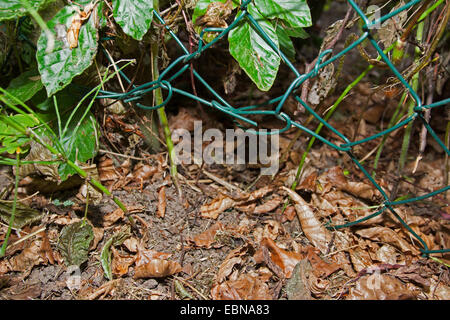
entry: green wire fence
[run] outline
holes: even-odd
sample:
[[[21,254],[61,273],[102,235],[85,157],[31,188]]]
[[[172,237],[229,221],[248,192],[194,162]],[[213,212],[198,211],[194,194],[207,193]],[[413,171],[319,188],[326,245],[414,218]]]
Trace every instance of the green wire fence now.
[[[450,151],[437,135],[425,118],[424,112],[428,109],[444,106],[450,104],[450,98],[424,105],[418,94],[410,85],[385,54],[371,34],[374,27],[422,1],[414,0],[395,10],[377,19],[371,21],[364,13],[354,0],[348,0],[349,5],[353,8],[363,21],[362,34],[352,43],[344,49],[326,59],[332,52],[331,48],[320,53],[314,68],[309,72],[302,75],[264,31],[253,16],[246,10],[251,0],[244,0],[240,8],[242,13],[226,28],[206,28],[201,32],[197,50],[191,54],[155,9],[153,15],[161,23],[184,53],[172,62],[168,67],[161,71],[158,80],[135,86],[123,72],[119,71],[120,76],[131,86],[129,91],[122,93],[100,90],[96,98],[101,99],[107,98],[132,102],[139,108],[150,110],[155,110],[164,106],[170,101],[174,93],[179,94],[225,113],[230,116],[257,127],[258,123],[246,117],[252,115],[271,115],[285,122],[285,127],[278,130],[265,131],[264,134],[280,134],[292,127],[297,127],[336,150],[347,153],[352,160],[380,193],[384,200],[377,212],[355,221],[340,225],[326,225],[330,229],[338,229],[353,226],[382,214],[388,210],[423,246],[422,253],[426,256],[435,253],[448,253],[450,249],[430,250],[424,240],[396,213],[395,206],[401,205],[429,198],[449,190],[449,185],[422,196],[396,201],[392,200],[352,153],[352,147],[384,136],[418,119],[422,122],[428,132],[449,156]],[[355,141],[351,141],[315,112],[297,93],[299,89],[306,80],[317,76],[320,70],[343,56],[367,39],[381,58],[407,90],[415,102],[414,112],[405,119],[389,128],[367,138]],[[202,53],[226,36],[234,27],[246,19],[274,51],[278,53],[281,59],[296,77],[286,90],[284,94],[258,105],[239,107],[232,106],[211,87],[192,66],[192,60],[199,58]],[[337,144],[330,141],[299,123],[291,119],[289,115],[283,112],[283,107],[289,96],[293,97],[297,101],[319,122],[338,136],[342,143]],[[210,100],[204,99],[184,90],[175,87],[171,84],[189,69],[197,79],[215,99]],[[143,105],[139,101],[147,94],[159,88],[163,89],[166,93],[165,99],[161,104],[154,106]],[[202,39],[207,32],[214,32],[219,33],[213,40],[207,43]],[[250,131],[259,134],[256,130],[248,129]],[[268,106],[273,106],[269,111]]]
[[[138,86],[132,84],[132,89],[124,93],[118,93],[101,90],[96,99],[108,98],[118,99],[128,102],[136,101],[135,105],[141,109],[153,110],[163,107],[169,102],[175,92],[225,113],[230,116],[245,122],[255,127],[259,124],[247,118],[246,115],[271,115],[287,123],[283,129],[266,131],[265,134],[279,134],[293,127],[297,127],[331,147],[348,154],[352,160],[381,194],[384,199],[380,209],[375,213],[355,221],[341,225],[327,225],[328,229],[338,229],[355,225],[380,215],[389,210],[395,217],[423,246],[421,252],[425,255],[450,252],[450,249],[430,250],[424,240],[396,213],[395,206],[422,200],[450,190],[448,185],[440,189],[421,196],[393,202],[386,193],[352,153],[352,147],[384,136],[418,119],[422,122],[428,132],[449,156],[449,150],[424,118],[424,110],[444,106],[450,104],[450,98],[426,105],[423,104],[419,96],[396,68],[377,43],[370,32],[374,25],[378,25],[420,2],[422,0],[414,0],[397,9],[371,22],[354,0],[347,0],[363,21],[362,34],[354,42],[343,50],[327,59],[324,58],[332,53],[332,49],[321,52],[312,71],[301,75],[294,66],[271,40],[251,14],[247,11],[247,7],[251,0],[245,0],[241,6],[242,14],[231,24],[226,28],[205,28],[200,34],[198,47],[195,52],[190,53],[173,31],[165,23],[164,19],[155,10],[154,15],[170,34],[184,53],[163,70],[157,80]],[[415,102],[414,113],[404,120],[389,128],[367,138],[355,141],[351,141],[321,117],[304,101],[297,95],[297,91],[307,79],[317,76],[320,69],[335,61],[366,40],[368,40],[394,74],[404,86]],[[243,19],[247,19],[273,50],[278,53],[282,60],[295,75],[295,79],[289,86],[283,95],[272,99],[262,104],[240,107],[233,107],[208,84],[194,68],[192,71],[194,76],[213,96],[214,100],[206,100],[191,93],[174,87],[172,83],[191,67],[192,60],[197,58],[205,51],[219,41]],[[289,115],[283,112],[283,107],[289,95],[294,97],[313,117],[338,136],[342,143],[337,145],[299,123],[291,119]],[[162,88],[167,93],[164,101],[156,106],[147,106],[137,102],[145,95],[158,88]],[[218,36],[208,43],[203,42],[203,35],[208,32],[217,32]],[[131,80],[121,71],[121,76],[131,85]],[[267,110],[267,106],[274,106],[271,110]],[[256,135],[259,132],[252,130]],[[174,73],[169,77],[169,72]]]

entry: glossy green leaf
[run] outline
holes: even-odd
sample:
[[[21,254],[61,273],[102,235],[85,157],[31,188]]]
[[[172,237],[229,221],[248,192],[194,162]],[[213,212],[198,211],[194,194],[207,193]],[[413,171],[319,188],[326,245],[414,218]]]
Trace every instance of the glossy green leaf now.
[[[40,78],[41,78],[37,70],[30,70],[23,73],[19,76],[11,81],[6,91],[16,98],[23,102],[25,102],[32,98],[33,96],[43,88],[43,85]],[[12,98],[5,96],[6,100],[12,105],[16,105],[20,103]]]
[[[295,27],[308,27],[312,25],[312,20],[309,7],[306,0],[255,0],[255,4],[258,9],[262,14],[264,16],[269,19],[279,18],[287,22],[290,26]]]
[[[5,20],[17,18],[26,15],[27,11],[22,4],[20,0],[6,0],[0,1],[0,21]],[[38,10],[46,4],[52,1],[50,0],[27,0],[28,3],[33,9]]]
[[[142,40],[143,37],[149,29],[153,18],[153,1],[149,0],[112,0],[113,10],[113,15],[115,20],[126,34],[137,40]]]
[[[94,237],[92,225],[82,220],[66,226],[62,229],[58,243],[58,248],[62,255],[64,259],[67,266],[71,266],[74,265],[79,266],[83,263],[88,259],[89,246]]]
[[[280,25],[277,25],[276,30],[281,51],[291,60],[295,59],[296,52],[292,42],[288,34],[284,28]]]
[[[76,12],[75,7],[65,7],[55,15],[55,17],[48,22],[48,26],[54,37],[54,43],[53,48],[46,34],[42,32],[37,44],[37,51],[36,55],[39,71],[41,75],[41,80],[44,85],[49,96],[62,89],[68,85],[74,77],[80,74],[90,66],[97,52],[97,45],[98,35],[94,20],[92,15],[82,26],[79,33],[78,46],[70,50],[66,37],[68,28],[71,26],[72,19]]]
[[[254,26],[249,23],[248,19],[244,18],[243,22],[230,31],[228,39],[229,43],[229,49],[231,54],[238,62],[240,66],[257,86],[261,90],[266,91],[270,89],[276,77],[280,63],[280,56],[275,52],[258,32]],[[278,38],[275,29],[271,23],[267,20],[254,8],[253,3],[248,6],[249,13],[257,20],[257,22],[274,43],[278,46]]]

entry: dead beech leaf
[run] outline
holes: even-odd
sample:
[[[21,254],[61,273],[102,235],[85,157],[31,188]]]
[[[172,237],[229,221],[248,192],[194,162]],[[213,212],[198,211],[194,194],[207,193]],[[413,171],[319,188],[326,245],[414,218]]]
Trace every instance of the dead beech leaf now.
[[[307,254],[306,255],[307,258],[311,264],[313,268],[313,271],[317,277],[328,277],[328,276],[341,268],[338,264],[334,262],[328,263],[318,256],[316,252],[317,249],[314,248],[309,246],[305,250]]]
[[[246,274],[241,274],[238,279],[234,280],[229,280],[222,283],[215,284],[211,289],[211,295],[212,299],[217,300],[272,300],[269,288],[266,283],[265,283],[259,279]]]
[[[101,182],[112,181],[114,181],[120,178],[120,176],[116,169],[115,170],[114,164],[112,159],[105,155],[105,156],[101,157],[98,164],[98,172],[99,178]]]
[[[49,261],[46,250],[42,248],[42,240],[35,240],[19,254],[14,256],[7,261],[5,260],[5,266],[6,271],[17,271],[24,272],[27,274],[31,271],[33,267],[42,264],[47,264]]]
[[[355,287],[350,288],[350,292],[346,300],[396,300],[415,299],[417,295],[417,292],[412,291],[402,282],[394,277],[384,274],[374,273],[370,275],[361,277],[356,283]]]
[[[277,265],[281,270],[286,278],[291,278],[293,270],[299,261],[305,257],[301,254],[296,252],[289,252],[277,246],[273,240],[269,238],[264,238],[261,242],[261,247],[266,247],[270,254],[270,258],[276,266]],[[259,251],[254,258],[257,263],[262,261]]]
[[[99,242],[103,239],[104,235],[104,230],[103,228],[99,228],[93,227],[93,230],[94,238],[89,249],[91,250],[95,250],[96,249]]]
[[[393,246],[386,244],[382,246],[376,251],[376,259],[382,263],[389,264],[396,264],[399,253],[398,252]]]
[[[360,182],[349,181],[345,176],[341,167],[337,166],[330,169],[320,176],[319,179],[322,183],[325,181],[331,183],[333,187],[337,188],[338,190],[342,190],[347,192],[355,196],[360,198],[369,200],[374,201],[381,198],[380,192],[371,184]]]
[[[113,211],[107,214],[103,217],[103,225],[104,227],[108,227],[112,225],[119,220],[124,218],[124,213],[122,209],[118,208]],[[128,214],[131,214],[141,212],[144,210],[144,207],[139,205],[134,205],[136,206],[126,206],[126,208],[128,212]]]
[[[103,216],[103,225],[104,227],[108,227],[112,225],[119,220],[123,219],[124,217],[124,213],[122,209],[120,208],[118,208],[113,211]]]
[[[295,202],[295,206],[300,223],[303,231],[310,242],[324,254],[325,254],[328,248],[328,244],[331,240],[331,233],[320,222],[315,215],[313,211],[302,197],[295,192],[288,188],[282,187],[289,195]]]
[[[390,244],[398,248],[404,252],[411,253],[415,255],[421,254],[418,250],[408,243],[407,241],[400,237],[398,233],[393,230],[389,228],[379,226],[377,227],[367,228],[356,231],[356,233],[362,237],[369,239],[373,241],[379,241]]]
[[[166,210],[166,197],[165,186],[162,186],[159,191],[158,194],[158,200],[157,211],[156,216],[160,218],[164,218]]]
[[[211,203],[206,205],[202,205],[200,210],[202,218],[208,218],[217,219],[220,213],[221,213],[228,209],[233,207],[236,203],[237,202],[232,199],[228,197],[222,196],[220,198],[214,199]]]
[[[113,247],[111,247],[111,248],[113,255],[112,263],[111,265],[112,273],[117,276],[122,276],[128,273],[128,270],[131,265],[135,262],[136,257],[134,256],[121,254]]]
[[[290,221],[294,220],[294,219],[296,215],[296,211],[294,206],[288,206],[284,211],[282,215],[281,222]]]
[[[254,213],[257,214],[262,214],[270,212],[274,210],[281,204],[282,200],[283,199],[278,197],[273,199],[272,199],[259,206],[258,206],[254,209]]]
[[[373,263],[368,252],[367,251],[360,248],[361,247],[355,247],[357,248],[349,249],[349,251],[350,259],[355,270],[358,272],[367,268],[368,267],[370,267]]]
[[[192,239],[188,239],[189,242],[194,244],[195,246],[200,247],[206,248],[208,249],[212,247],[214,242],[216,241],[215,237],[218,231],[222,230],[224,229],[223,225],[219,222],[216,222],[215,224],[205,231],[193,237]]]
[[[140,182],[145,181],[149,181],[154,174],[158,172],[158,168],[147,164],[138,163],[134,168],[133,176],[135,180],[139,181]]]
[[[248,243],[231,251],[226,257],[222,263],[216,275],[216,280],[218,284],[226,280],[228,276],[232,273],[235,266],[240,264],[244,261],[242,257],[250,251],[252,248]]]
[[[139,243],[138,239],[134,237],[129,237],[131,238],[127,238],[123,243],[123,244],[128,251],[134,253],[138,252]]]
[[[253,210],[253,202],[264,197],[269,193],[273,191],[273,188],[269,186],[264,187],[254,191],[249,194],[239,194],[231,196],[220,195],[219,198],[214,199],[210,204],[202,205],[200,210],[202,218],[208,218],[217,219],[219,214],[230,208],[235,207],[245,212],[249,212],[249,210]]]
[[[173,255],[169,253],[160,252],[153,250],[139,250],[136,259],[136,266],[144,265],[152,260],[157,259],[167,259],[169,258]]]
[[[134,279],[147,278],[157,278],[169,276],[182,271],[182,267],[178,262],[160,259],[153,259],[146,263],[135,267]]]

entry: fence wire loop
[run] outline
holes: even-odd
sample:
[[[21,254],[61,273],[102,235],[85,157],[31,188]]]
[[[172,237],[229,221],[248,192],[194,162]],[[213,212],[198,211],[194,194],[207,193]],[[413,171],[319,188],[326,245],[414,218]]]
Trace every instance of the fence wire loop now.
[[[371,34],[374,30],[373,26],[384,22],[420,2],[422,0],[413,0],[392,12],[372,21],[366,15],[353,0],[348,0],[349,4],[363,20],[363,32],[359,38],[338,53],[325,60],[332,52],[331,48],[320,53],[312,70],[301,75],[295,67],[272,41],[247,9],[252,0],[246,0],[240,5],[241,13],[227,28],[205,28],[198,37],[198,47],[195,52],[190,53],[173,31],[165,23],[164,19],[154,10],[154,15],[163,25],[184,53],[170,64],[166,69],[161,71],[159,79],[140,86],[131,85],[131,90],[125,93],[108,92],[102,90],[97,98],[109,98],[121,100],[128,102],[140,100],[145,95],[160,87],[167,92],[167,96],[163,103],[156,106],[146,106],[136,102],[136,106],[145,109],[153,110],[163,107],[170,101],[174,92],[218,110],[234,118],[236,122],[240,120],[257,128],[258,123],[245,116],[252,115],[271,115],[285,122],[286,126],[282,129],[267,131],[261,134],[275,134],[284,132],[292,127],[298,128],[336,150],[347,153],[358,168],[380,193],[384,199],[378,210],[374,213],[355,221],[340,225],[332,225],[331,220],[327,222],[326,227],[332,230],[353,226],[382,214],[389,210],[394,216],[423,246],[422,253],[426,256],[433,253],[450,253],[450,249],[430,250],[423,239],[412,230],[408,225],[396,212],[394,206],[420,201],[450,190],[448,185],[440,189],[421,196],[399,201],[391,201],[383,189],[373,178],[352,153],[352,147],[385,136],[419,118],[432,138],[442,147],[446,154],[450,155],[449,150],[428,123],[423,116],[425,110],[437,107],[448,106],[450,98],[424,105],[419,96],[408,83],[386,55]],[[371,136],[357,141],[351,141],[320,116],[304,101],[296,93],[306,80],[317,76],[322,68],[338,59],[361,44],[365,40],[369,41],[372,46],[415,101],[414,113],[396,125]],[[203,52],[219,41],[244,19],[248,21],[273,50],[279,54],[281,59],[295,75],[295,79],[281,96],[272,99],[262,104],[242,107],[233,107],[211,87],[191,65],[193,59],[198,59]],[[291,119],[287,114],[283,112],[283,108],[289,96],[294,97],[312,116],[340,138],[344,142],[338,145],[305,127],[300,123]],[[204,86],[214,99],[208,100],[197,96],[190,92],[178,88],[171,83],[185,72],[190,69],[196,80]],[[204,41],[204,35],[209,32],[217,33],[216,37],[210,42]],[[132,83],[121,71],[119,75],[130,84]],[[179,68],[172,76],[168,77],[169,71],[174,71]],[[269,105],[275,105],[274,109],[266,110]],[[257,130],[249,129],[248,131],[258,134]]]

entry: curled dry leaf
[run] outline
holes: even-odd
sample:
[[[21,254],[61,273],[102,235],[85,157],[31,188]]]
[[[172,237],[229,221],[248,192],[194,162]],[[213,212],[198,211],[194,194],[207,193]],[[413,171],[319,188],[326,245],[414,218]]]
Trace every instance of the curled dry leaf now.
[[[296,215],[296,211],[294,206],[288,206],[284,211],[281,218],[281,222],[289,221],[293,221]]]
[[[241,274],[238,279],[234,280],[229,280],[222,283],[216,284],[211,288],[211,295],[212,299],[217,300],[271,300],[272,298],[269,288],[266,283],[265,283],[259,279],[246,274]]]
[[[188,239],[188,242],[193,243],[195,246],[200,247],[207,248],[207,249],[211,248],[216,240],[216,236],[217,232],[222,230],[225,228],[224,227],[220,222],[216,222],[215,224],[205,231],[193,237],[192,239]],[[215,246],[213,247],[217,247],[219,246]]]
[[[393,230],[389,228],[378,226],[380,227],[376,227],[368,228],[356,231],[357,234],[365,238],[367,238],[373,241],[379,241],[390,244],[396,247],[406,253],[411,253],[415,255],[421,254],[418,250],[408,243],[407,241],[400,237],[398,233]]]
[[[122,209],[118,208],[113,211],[107,214],[103,217],[103,225],[104,227],[108,227],[112,225],[120,219],[124,219],[124,213]],[[134,205],[136,206],[126,206],[126,208],[128,212],[128,214],[131,214],[141,212],[145,209],[144,207],[139,205]]]
[[[283,272],[285,277],[289,279],[292,275],[292,272],[298,262],[304,258],[302,254],[294,252],[289,252],[285,250],[278,247],[272,239],[268,238],[264,238],[261,242],[261,247],[266,247],[270,254],[270,258],[274,264],[280,268]],[[255,254],[254,258],[257,263],[263,262],[264,258],[261,251],[259,251]]]
[[[168,253],[159,252],[152,250],[140,250],[136,258],[136,264],[134,278],[137,279],[142,278],[161,277],[165,277],[182,271],[182,267],[178,262],[166,260],[172,255]]]
[[[258,206],[254,209],[254,213],[257,214],[262,214],[270,212],[274,210],[281,204],[283,198],[277,197],[270,200],[259,206]]]
[[[329,243],[331,239],[331,233],[320,222],[315,215],[313,211],[302,197],[295,192],[288,188],[282,187],[289,195],[295,202],[295,206],[300,223],[303,231],[310,242],[323,253],[327,251]]]
[[[216,275],[216,282],[220,283],[226,280],[228,276],[232,273],[235,266],[241,264],[243,261],[243,256],[253,249],[250,244],[246,244],[231,251],[226,257],[222,263]]]
[[[134,253],[138,252],[138,249],[139,243],[138,239],[134,237],[131,237],[127,239],[123,242],[123,244],[128,251]]]
[[[306,249],[301,251],[306,251],[306,256],[309,261],[312,265],[314,274],[318,277],[326,277],[333,273],[341,268],[338,264],[334,262],[328,263],[323,260],[317,255],[316,250],[318,250],[310,246],[305,248]]]
[[[415,299],[418,293],[409,289],[407,285],[394,277],[385,274],[373,273],[372,275],[364,276],[357,280],[355,287],[351,287],[347,300],[396,300]]]
[[[100,181],[103,182],[110,181],[114,181],[120,178],[120,176],[116,169],[115,170],[114,164],[112,159],[105,155],[99,159],[98,168],[98,173]]]
[[[122,254],[117,251],[114,247],[111,247],[112,253],[113,253],[112,266],[111,264],[112,273],[117,276],[122,276],[128,273],[128,270],[131,265],[135,262],[136,257],[134,256]]]
[[[164,218],[166,210],[166,197],[165,186],[162,186],[159,191],[158,194],[158,199],[157,214],[156,212],[157,217],[162,218]]]
[[[230,198],[225,196],[221,196],[220,198],[214,199],[211,203],[206,205],[202,205],[200,210],[202,218],[208,218],[217,219],[220,213],[224,212],[224,211],[233,207],[236,203],[237,202]]]
[[[160,259],[154,259],[143,265],[136,266],[135,270],[134,279],[157,277],[156,278],[169,276],[182,271],[182,267],[178,262]]]
[[[0,273],[5,273],[11,271],[17,271],[24,272],[27,274],[31,271],[33,267],[42,264],[51,264],[55,262],[53,251],[50,246],[48,242],[48,237],[46,241],[44,237],[44,239],[37,239],[35,240],[19,254],[14,256],[8,260],[3,260],[0,264]]]
[[[327,171],[318,178],[322,182],[328,182],[332,184],[336,188],[347,192],[359,198],[366,199],[371,201],[375,201],[381,198],[380,192],[371,184],[360,182],[348,181],[343,172],[342,168],[337,166]]]
[[[200,210],[202,218],[208,218],[217,219],[220,213],[224,212],[224,211],[233,207],[236,207],[245,212],[248,212],[249,210],[253,210],[253,202],[264,197],[269,193],[273,191],[272,187],[267,186],[256,190],[249,194],[239,194],[235,196],[230,196],[220,195],[220,197],[213,200],[210,204],[202,205]]]

